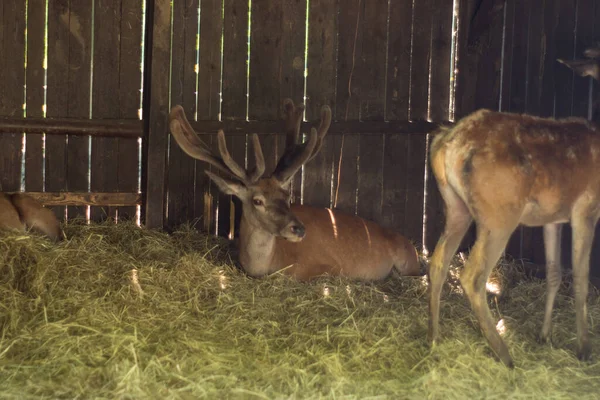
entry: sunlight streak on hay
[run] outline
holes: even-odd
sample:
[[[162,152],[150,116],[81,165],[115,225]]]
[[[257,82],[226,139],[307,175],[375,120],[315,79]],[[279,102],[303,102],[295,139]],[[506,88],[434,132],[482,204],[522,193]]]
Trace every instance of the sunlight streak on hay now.
[[[134,268],[130,272],[130,279],[133,290],[141,297],[144,293],[139,282],[138,274],[138,270]]]
[[[494,280],[490,279],[486,284],[486,288],[487,292],[492,293],[496,295],[500,295],[501,293],[501,288],[500,283]]]
[[[227,277],[224,270],[220,270],[218,271],[219,277],[219,284],[221,289],[224,290],[228,287],[227,281]]]
[[[500,319],[497,324],[496,327],[496,329],[501,336],[505,335],[507,329],[504,322],[504,319]]]

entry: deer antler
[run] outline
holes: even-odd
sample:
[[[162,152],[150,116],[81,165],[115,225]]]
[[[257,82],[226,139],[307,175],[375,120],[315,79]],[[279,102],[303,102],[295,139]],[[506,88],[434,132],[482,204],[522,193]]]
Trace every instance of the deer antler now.
[[[302,117],[305,107],[303,104],[295,105],[291,99],[284,99],[284,108],[286,131],[286,148],[275,169],[273,176],[281,182],[285,182],[289,181],[302,165],[314,158],[321,148],[323,143],[323,139],[329,129],[331,122],[331,110],[329,106],[324,105],[321,110],[321,121],[318,130],[312,127],[308,142],[300,143],[300,132]]]
[[[219,130],[217,135],[219,151],[220,155],[214,154],[210,147],[200,139],[189,123],[181,106],[177,105],[172,108],[170,115],[170,129],[173,136],[179,145],[185,153],[194,158],[209,163],[223,172],[233,175],[246,185],[254,183],[263,175],[265,168],[264,158],[258,137],[255,133],[252,137],[253,145],[255,155],[256,167],[250,174],[233,159],[228,151],[223,130]]]

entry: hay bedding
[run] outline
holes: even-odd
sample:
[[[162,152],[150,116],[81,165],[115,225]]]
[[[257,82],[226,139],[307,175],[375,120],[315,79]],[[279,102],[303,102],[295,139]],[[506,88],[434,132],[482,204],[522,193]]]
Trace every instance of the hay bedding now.
[[[443,294],[442,323],[443,342],[431,353],[426,342],[427,313],[426,290],[422,279],[393,277],[381,283],[370,284],[325,278],[305,285],[277,275],[260,280],[250,279],[232,265],[226,242],[184,227],[170,235],[139,229],[132,224],[70,224],[64,227],[69,240],[57,245],[35,236],[5,233],[0,236],[0,398],[196,399],[201,398],[252,398],[421,399],[507,398],[592,399],[600,394],[600,363],[579,363],[572,353],[575,345],[573,302],[567,283],[558,295],[553,347],[539,345],[534,341],[543,316],[544,286],[540,280],[523,280],[523,270],[515,263],[503,266],[497,278],[506,289],[500,298],[489,298],[497,316],[500,311],[507,327],[506,338],[518,367],[511,371],[493,360],[456,282],[449,282]],[[598,325],[600,306],[597,291],[589,297],[594,351],[599,354]]]

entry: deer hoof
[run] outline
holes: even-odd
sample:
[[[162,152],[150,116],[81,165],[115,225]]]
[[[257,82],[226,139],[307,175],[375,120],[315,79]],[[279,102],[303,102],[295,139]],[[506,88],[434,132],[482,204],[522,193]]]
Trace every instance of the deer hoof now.
[[[545,335],[542,333],[541,333],[537,335],[536,339],[537,343],[544,345],[545,344],[552,344],[552,341],[550,335]]]
[[[577,356],[580,361],[592,361],[592,351],[591,346],[589,343],[585,343],[578,351]]]

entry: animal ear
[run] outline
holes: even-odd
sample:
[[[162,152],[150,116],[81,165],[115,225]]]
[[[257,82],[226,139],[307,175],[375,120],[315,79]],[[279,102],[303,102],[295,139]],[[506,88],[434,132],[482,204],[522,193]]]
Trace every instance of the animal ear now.
[[[225,179],[209,171],[205,171],[209,177],[219,188],[222,192],[229,195],[233,195],[241,199],[247,191],[247,189],[242,183],[231,180]]]
[[[590,76],[596,80],[600,81],[600,65],[598,60],[591,59],[575,60],[566,60],[558,59],[559,62],[571,68],[574,72],[583,77]]]

